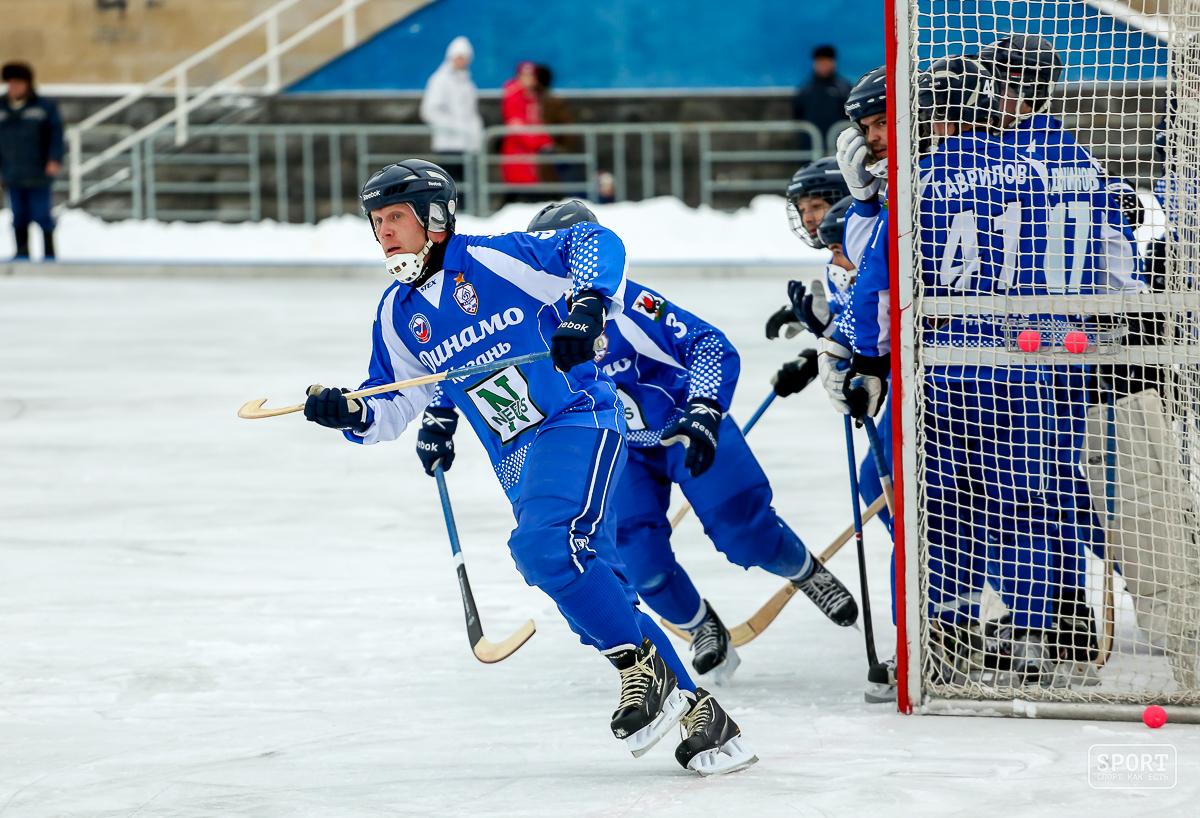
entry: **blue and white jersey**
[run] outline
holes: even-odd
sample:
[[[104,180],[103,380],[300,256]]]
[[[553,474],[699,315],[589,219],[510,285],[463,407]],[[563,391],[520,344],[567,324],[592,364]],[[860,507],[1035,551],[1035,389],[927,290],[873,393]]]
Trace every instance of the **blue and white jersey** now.
[[[634,448],[660,445],[663,430],[680,416],[686,403],[699,397],[713,401],[725,412],[729,409],[740,372],[740,358],[732,344],[720,330],[666,299],[654,290],[629,280],[624,311],[613,316],[606,328],[607,350],[600,367],[615,383],[624,407],[628,431],[627,440]]]
[[[886,208],[886,199],[882,194],[873,202],[864,202],[855,198],[846,214],[843,253],[855,267],[861,267],[861,261],[871,237],[875,231],[877,222]]]
[[[1048,173],[1047,200],[1050,210],[1047,223],[1046,250],[1047,292],[1052,293],[1074,293],[1093,294],[1106,291],[1137,291],[1140,287],[1140,266],[1133,231],[1126,221],[1113,190],[1117,189],[1096,160],[1054,116],[1036,113],[1001,134],[1000,140],[1017,148],[1019,154],[1041,163]]]
[[[628,430],[627,441],[632,447],[650,447],[660,445],[663,430],[680,416],[687,402],[699,398],[711,400],[727,411],[731,403],[740,372],[740,358],[732,344],[720,330],[667,300],[658,292],[629,280],[624,311],[610,316],[605,329],[605,345],[599,368],[614,382],[622,404]],[[453,408],[457,403],[445,392],[439,391],[431,402],[432,407]]]
[[[824,280],[827,300],[834,325],[834,332],[830,337],[848,348],[852,348],[854,330],[853,326],[851,308],[852,291],[856,281],[857,271],[844,269],[833,264],[826,264]]]
[[[397,282],[384,291],[373,328],[373,351],[364,388],[468,365],[548,350],[551,336],[568,313],[565,295],[591,289],[607,297],[609,313],[620,313],[626,285],[624,245],[614,233],[594,223],[582,223],[563,230],[490,236],[453,235],[448,240],[442,269],[417,289]],[[461,410],[486,448],[509,500],[518,497],[524,460],[531,441],[543,428],[578,426],[624,432],[625,425],[614,385],[590,362],[563,374],[547,359],[459,381],[441,381],[439,390]],[[429,385],[367,398],[374,422],[361,436],[347,430],[346,439],[363,444],[395,439],[435,396],[435,386]]]
[[[1047,271],[1045,261],[1048,211],[1046,167],[1034,157],[1019,156],[1015,148],[977,130],[943,139],[934,151],[920,160],[917,201],[920,274],[925,298],[980,294],[1041,295],[1057,291],[1063,285],[1061,271]],[[991,319],[954,318],[924,329],[924,342],[941,346],[1001,346],[1001,323]]]
[[[890,270],[889,247],[889,211],[884,207],[873,222],[871,233],[858,262],[858,272],[849,298],[848,321],[849,329],[846,333],[856,354],[873,357],[881,357],[890,353]]]

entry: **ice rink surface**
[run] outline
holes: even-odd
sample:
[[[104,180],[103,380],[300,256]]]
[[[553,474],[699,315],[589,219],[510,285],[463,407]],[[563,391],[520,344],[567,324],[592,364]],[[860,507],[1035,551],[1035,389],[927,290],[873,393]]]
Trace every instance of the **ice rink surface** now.
[[[449,479],[468,566],[487,632],[496,640],[532,616],[539,633],[509,661],[484,667],[468,651],[453,568],[434,484],[418,468],[411,433],[391,444],[358,448],[296,416],[250,422],[234,417],[241,401],[269,396],[274,405],[297,402],[310,382],[355,386],[365,372],[374,306],[386,280],[181,282],[0,279],[0,816],[537,816],[1196,815],[1200,807],[1200,728],[1178,724],[1153,732],[1139,724],[899,716],[890,708],[862,703],[865,663],[861,632],[835,627],[798,596],[767,634],[744,648],[737,679],[717,693],[763,760],[749,772],[703,781],[675,765],[672,738],[636,761],[610,735],[607,720],[617,698],[616,675],[600,657],[577,643],[541,593],[524,585],[506,551],[511,514],[479,446],[465,432]],[[815,384],[805,394],[776,403],[750,437],[775,485],[778,509],[811,546],[820,550],[851,519],[840,421]],[[762,339],[763,319],[784,301],[782,279],[696,280],[675,277],[646,282],[726,329],[743,353],[743,374],[733,414],[745,419],[765,395],[769,376],[799,345]],[[682,560],[728,623],[742,620],[780,585],[778,579],[734,568],[716,553],[691,519],[675,539]],[[1175,746],[1180,784],[1171,790],[1094,790],[1088,784],[1088,746],[1123,742]],[[867,530],[880,654],[891,652],[885,535],[875,522]],[[830,566],[858,594],[852,544]]]

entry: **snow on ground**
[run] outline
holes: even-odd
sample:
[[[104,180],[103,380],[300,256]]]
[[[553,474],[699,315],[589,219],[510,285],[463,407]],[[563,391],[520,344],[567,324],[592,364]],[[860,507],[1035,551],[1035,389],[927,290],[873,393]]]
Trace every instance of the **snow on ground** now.
[[[379,262],[381,253],[369,236],[369,228],[362,217],[350,215],[326,219],[315,226],[264,221],[235,224],[141,221],[105,222],[80,210],[62,213],[56,235],[61,261],[168,261]],[[766,262],[824,264],[829,254],[806,247],[788,231],[783,197],[759,196],[746,208],[730,213],[705,207],[691,208],[671,197],[593,207],[600,221],[623,237],[632,258],[640,262],[732,262],[742,264]],[[524,229],[542,205],[513,203],[487,218],[459,217],[458,232],[478,234],[501,233]],[[0,214],[0,259],[13,255],[10,212]],[[40,232],[34,229],[32,239],[34,255],[40,257]]]
[[[531,615],[540,631],[515,657],[495,666],[482,666],[468,653],[454,573],[434,486],[418,469],[411,434],[394,444],[357,448],[295,416],[249,422],[233,414],[248,397],[294,402],[309,382],[356,383],[367,361],[370,327],[380,281],[2,279],[0,288],[0,816],[197,816],[569,816],[986,815],[1194,815],[1199,791],[1200,730],[1174,723],[1153,734],[1140,724],[902,716],[860,698],[865,668],[861,632],[833,627],[803,598],[795,599],[768,633],[744,649],[737,680],[720,694],[763,760],[748,772],[702,781],[676,767],[670,740],[636,761],[609,734],[607,720],[616,700],[616,676],[600,658],[575,642],[546,599],[522,583],[505,549],[511,516],[478,446],[465,433],[449,479],[466,556],[487,631],[498,639]],[[750,437],[773,481],[783,516],[817,549],[849,520],[841,424],[815,388],[773,406]],[[744,419],[766,394],[769,374],[797,347],[762,340],[761,319],[781,301],[778,277],[692,282],[674,276],[661,283],[670,295],[729,330],[746,362],[734,414]],[[1086,779],[1090,744],[1167,742],[1178,749],[1180,783],[1174,790],[1093,791]],[[779,585],[777,579],[733,568],[711,550],[692,519],[676,538],[681,557],[727,621],[740,621]],[[867,543],[879,648],[889,654],[887,548],[881,527],[871,524]],[[830,566],[854,588],[854,548],[846,547]]]

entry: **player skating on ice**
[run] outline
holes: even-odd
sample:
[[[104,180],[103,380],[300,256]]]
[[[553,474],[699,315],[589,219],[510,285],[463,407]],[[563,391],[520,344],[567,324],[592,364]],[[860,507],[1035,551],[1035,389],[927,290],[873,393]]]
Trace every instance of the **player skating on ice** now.
[[[623,405],[628,428],[629,459],[613,493],[618,549],[627,576],[644,601],[667,620],[692,635],[693,669],[717,682],[725,681],[740,663],[726,627],[677,561],[671,546],[667,510],[672,484],[678,485],[692,505],[714,545],[735,565],[762,569],[793,581],[834,623],[848,627],[857,620],[857,605],[848,590],[810,554],[800,539],[774,512],[769,482],[734,421],[726,415],[740,371],[739,355],[722,332],[648,288],[628,281],[625,308],[607,323],[601,369],[614,381]],[[450,446],[455,418],[452,403],[440,395],[426,413],[417,452],[430,474],[439,452]],[[584,202],[570,201],[544,208],[529,225],[530,232],[562,231],[597,219]],[[812,354],[798,377],[812,380],[817,372]]]
[[[614,233],[593,223],[541,235],[466,236],[454,233],[456,190],[452,178],[439,166],[415,158],[386,167],[366,180],[360,199],[395,281],[386,289],[376,313],[367,387],[484,361],[548,351],[551,359],[504,368],[485,376],[440,382],[443,390],[463,412],[486,449],[517,520],[508,547],[523,578],[549,595],[580,640],[598,649],[620,673],[620,700],[610,726],[636,757],[643,754],[682,720],[686,733],[675,754],[681,765],[704,774],[731,772],[757,760],[741,739],[737,726],[710,696],[697,690],[670,642],[650,616],[638,609],[636,596],[616,567],[612,494],[625,461],[624,422],[613,383],[601,375],[593,360],[608,314],[619,312],[626,291],[624,246]],[[339,388],[310,387],[304,411],[310,421],[342,431],[348,441],[363,444],[395,439],[434,397],[431,385],[359,400],[346,399]]]

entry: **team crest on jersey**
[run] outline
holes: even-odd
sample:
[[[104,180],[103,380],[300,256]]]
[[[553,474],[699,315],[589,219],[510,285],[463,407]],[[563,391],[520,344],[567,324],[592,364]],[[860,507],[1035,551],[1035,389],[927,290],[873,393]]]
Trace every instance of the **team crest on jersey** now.
[[[647,290],[643,290],[633,302],[633,309],[647,316],[653,320],[657,321],[661,319],[666,303],[664,299],[655,295]]]
[[[479,309],[479,300],[477,292],[471,283],[465,281],[461,271],[455,278],[455,288],[453,292],[454,299],[463,311],[470,315],[476,315]]]
[[[409,329],[420,344],[428,343],[431,338],[432,334],[431,326],[429,321],[423,314],[417,313],[412,318],[409,323]]]
[[[538,425],[545,417],[529,396],[528,382],[517,367],[511,365],[465,391],[477,410],[491,429],[499,435],[502,443],[507,443],[522,432]]]

